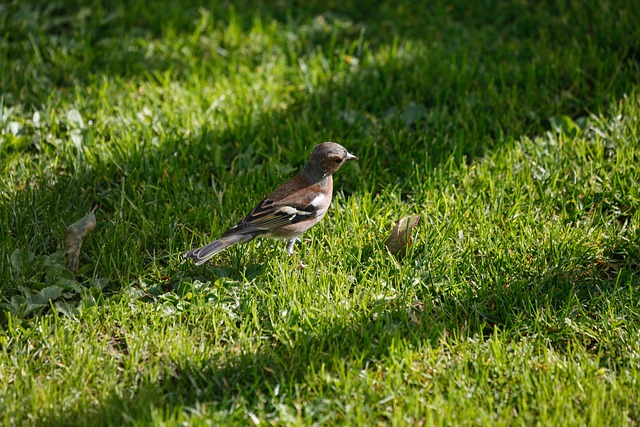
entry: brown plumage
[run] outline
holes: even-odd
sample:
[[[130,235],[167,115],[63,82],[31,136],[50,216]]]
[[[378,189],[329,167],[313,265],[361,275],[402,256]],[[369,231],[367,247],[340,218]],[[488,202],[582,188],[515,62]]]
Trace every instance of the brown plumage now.
[[[183,255],[193,259],[196,265],[200,265],[219,252],[234,244],[249,242],[258,236],[287,240],[286,251],[290,256],[293,251],[293,245],[300,235],[317,223],[323,218],[332,200],[333,180],[331,175],[341,167],[344,162],[358,159],[339,144],[332,142],[325,142],[315,147],[301,172],[287,181],[266,197],[241,221],[223,233],[219,239],[200,248],[188,251]]]

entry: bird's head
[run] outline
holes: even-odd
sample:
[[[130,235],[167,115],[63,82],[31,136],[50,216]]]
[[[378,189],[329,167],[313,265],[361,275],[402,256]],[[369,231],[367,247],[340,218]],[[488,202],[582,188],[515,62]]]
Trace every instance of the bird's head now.
[[[351,154],[341,145],[334,142],[325,142],[315,146],[305,166],[305,170],[310,176],[323,178],[331,175],[341,167],[346,162],[353,160],[357,160],[357,157]]]

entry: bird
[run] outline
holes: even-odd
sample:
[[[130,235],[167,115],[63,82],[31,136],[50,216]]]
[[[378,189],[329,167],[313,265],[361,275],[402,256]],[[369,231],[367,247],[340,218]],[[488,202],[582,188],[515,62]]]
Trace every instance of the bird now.
[[[327,212],[333,197],[333,175],[344,163],[359,159],[336,142],[324,142],[315,146],[302,170],[260,201],[250,213],[235,225],[224,232],[220,238],[204,246],[184,252],[183,256],[192,259],[195,265],[201,265],[223,250],[233,245],[247,243],[258,237],[286,240],[286,252],[290,257],[293,253],[294,244],[302,234],[320,221]]]

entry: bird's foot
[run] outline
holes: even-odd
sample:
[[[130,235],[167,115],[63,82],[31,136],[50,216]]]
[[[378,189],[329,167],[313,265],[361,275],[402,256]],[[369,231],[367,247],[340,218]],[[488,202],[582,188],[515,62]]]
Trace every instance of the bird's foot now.
[[[290,256],[293,254],[293,248],[295,243],[297,239],[296,238],[292,238],[294,239],[287,240],[286,249],[287,254]]]

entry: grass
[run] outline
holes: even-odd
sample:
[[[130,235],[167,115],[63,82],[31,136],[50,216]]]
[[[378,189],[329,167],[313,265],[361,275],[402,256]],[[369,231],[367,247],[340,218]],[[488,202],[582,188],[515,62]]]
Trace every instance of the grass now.
[[[632,1],[541,2],[435,1],[418,7],[411,2],[220,2],[26,1],[0,5],[0,304],[0,419],[3,424],[87,425],[262,424],[291,425],[636,425],[640,418],[640,169],[639,12]],[[326,219],[307,234],[292,258],[285,256],[282,243],[265,241],[230,249],[200,269],[180,260],[179,253],[216,237],[301,166],[314,144],[335,139],[361,159],[336,173],[336,197]],[[80,272],[75,276],[61,267],[64,230],[96,205],[97,227],[83,242]],[[405,258],[395,259],[382,245],[394,221],[414,212],[423,218]]]

